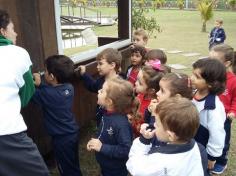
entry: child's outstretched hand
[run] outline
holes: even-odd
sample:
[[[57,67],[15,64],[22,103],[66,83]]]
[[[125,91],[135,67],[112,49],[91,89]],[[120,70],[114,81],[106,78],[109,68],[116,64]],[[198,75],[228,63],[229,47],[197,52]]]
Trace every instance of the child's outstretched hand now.
[[[39,86],[41,83],[41,77],[40,73],[33,73],[33,77],[35,86]]]
[[[144,123],[143,123],[140,128],[140,132],[144,138],[149,139],[153,138],[155,134],[155,128],[154,130],[150,129],[148,129],[149,125],[150,124]]]
[[[89,151],[94,150],[98,152],[101,150],[102,144],[100,140],[99,139],[91,138],[87,145],[87,150]]]
[[[83,75],[86,71],[86,67],[83,65],[82,65],[78,67],[78,69],[80,73],[80,75]]]

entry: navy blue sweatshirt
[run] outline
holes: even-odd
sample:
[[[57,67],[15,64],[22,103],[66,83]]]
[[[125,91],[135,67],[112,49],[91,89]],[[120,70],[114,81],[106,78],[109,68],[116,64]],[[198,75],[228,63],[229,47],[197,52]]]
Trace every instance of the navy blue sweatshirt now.
[[[114,169],[125,168],[126,170],[126,161],[128,160],[128,156],[130,148],[132,144],[132,131],[130,123],[129,124],[127,117],[124,115],[118,114],[112,113],[114,114],[104,114],[98,130],[97,137],[102,143],[102,146],[100,152],[96,152],[96,158],[102,169],[105,168]]]
[[[34,103],[40,105],[43,111],[44,119],[44,123],[45,125],[49,135],[53,136],[60,135],[65,135],[77,132],[78,130],[78,126],[75,119],[74,115],[72,112],[72,108],[74,93],[74,89],[72,85],[70,84],[63,84],[56,86],[52,86],[45,84],[39,84],[41,85],[37,88],[35,93],[32,99]]]

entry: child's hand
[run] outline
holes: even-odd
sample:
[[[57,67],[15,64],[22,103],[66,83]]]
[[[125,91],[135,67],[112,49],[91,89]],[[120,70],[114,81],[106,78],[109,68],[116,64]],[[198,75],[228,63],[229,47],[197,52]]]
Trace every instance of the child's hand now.
[[[134,118],[131,114],[127,114],[128,121],[132,124],[132,123],[134,119]]]
[[[35,86],[39,86],[41,83],[41,75],[38,73],[33,73],[34,82]]]
[[[152,99],[148,107],[148,111],[153,115],[153,112],[155,112],[156,107],[158,103],[157,99]]]
[[[80,74],[83,75],[86,71],[86,67],[83,65],[82,65],[78,67],[79,69]]]
[[[232,121],[235,117],[235,114],[232,112],[231,112],[227,114],[227,118],[231,119]]]
[[[87,150],[89,151],[94,150],[98,152],[101,150],[102,144],[100,140],[99,139],[91,138],[87,145]]]
[[[213,169],[216,162],[217,161],[214,161],[208,160],[208,168],[209,170]]]
[[[140,132],[143,136],[144,138],[149,139],[153,138],[155,134],[155,130],[147,129],[149,125],[150,124],[145,123],[143,124],[142,124],[140,128]]]

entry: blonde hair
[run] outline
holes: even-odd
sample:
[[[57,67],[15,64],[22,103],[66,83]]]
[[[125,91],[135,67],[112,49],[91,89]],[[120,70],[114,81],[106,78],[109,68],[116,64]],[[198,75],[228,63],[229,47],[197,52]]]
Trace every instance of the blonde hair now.
[[[145,30],[140,28],[140,29],[135,30],[133,34],[134,35],[142,36],[143,40],[146,41],[148,40],[148,35]]]
[[[137,99],[135,97],[133,86],[130,82],[118,77],[118,78],[111,79],[106,82],[108,85],[107,94],[107,98],[111,99],[112,100],[114,111],[120,113],[125,114],[129,113],[134,112],[133,107],[135,107],[136,109]]]

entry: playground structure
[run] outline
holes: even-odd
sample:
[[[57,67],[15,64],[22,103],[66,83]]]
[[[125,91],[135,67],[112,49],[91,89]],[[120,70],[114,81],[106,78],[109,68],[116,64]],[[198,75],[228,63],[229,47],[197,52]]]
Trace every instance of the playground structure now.
[[[117,16],[102,16],[102,15],[101,11],[92,9],[81,5],[79,4],[75,6],[69,3],[62,3],[60,4],[61,10],[61,17],[60,15],[61,23],[61,27],[63,44],[63,48],[71,48],[81,46],[88,44],[86,41],[85,37],[82,32],[88,28],[91,28],[95,26],[105,26],[114,25],[117,18]],[[93,33],[93,34],[95,38],[95,33]]]

